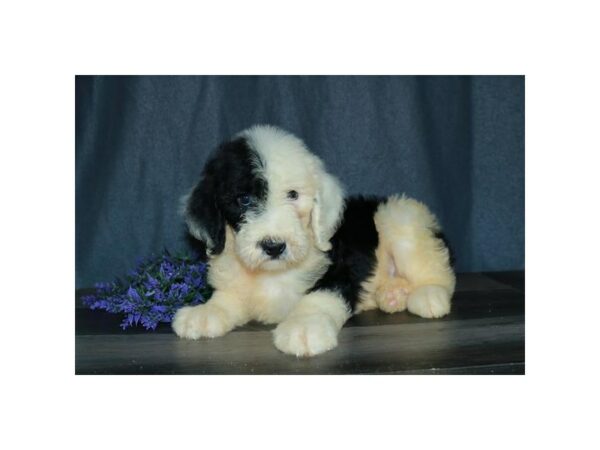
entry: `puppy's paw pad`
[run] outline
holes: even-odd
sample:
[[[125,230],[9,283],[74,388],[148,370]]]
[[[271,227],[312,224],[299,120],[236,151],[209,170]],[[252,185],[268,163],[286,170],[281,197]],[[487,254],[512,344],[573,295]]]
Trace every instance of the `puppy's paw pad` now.
[[[418,315],[425,318],[438,318],[447,315],[450,311],[451,304],[450,301],[450,292],[442,286],[430,285],[420,287],[410,294],[407,305],[409,311],[414,314]]]
[[[276,348],[285,353],[300,357],[313,356],[329,350],[337,346],[337,337],[338,329],[332,319],[326,315],[322,314],[314,314],[316,315],[302,316],[289,319],[278,325],[274,332],[274,341]]]
[[[228,319],[226,313],[221,309],[207,304],[190,307],[183,307],[177,311],[172,322],[172,327],[175,333],[180,337],[190,339],[198,339],[202,337],[216,337],[224,335],[234,327]]]
[[[402,279],[398,279],[389,282],[375,291],[375,298],[376,302],[380,309],[385,312],[392,313],[401,311],[406,309],[408,294],[409,296],[409,289],[408,282]]]

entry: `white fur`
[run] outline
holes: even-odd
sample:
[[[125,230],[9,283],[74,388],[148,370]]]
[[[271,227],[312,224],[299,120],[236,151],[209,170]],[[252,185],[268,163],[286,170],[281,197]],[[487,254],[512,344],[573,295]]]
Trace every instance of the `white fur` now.
[[[184,307],[178,310],[172,324],[173,329],[178,336],[189,339],[198,339],[202,337],[209,337],[211,338],[221,336],[232,330],[234,326],[232,322],[226,315],[225,311],[215,306],[214,302],[209,303],[192,307]]]
[[[178,310],[171,325],[178,336],[190,339],[197,339],[201,337],[216,337],[224,335],[235,327],[246,323],[248,319],[248,311],[238,295],[232,295],[226,291],[220,290],[215,291],[210,301],[205,304],[189,307],[184,307]]]
[[[313,211],[313,216],[312,227],[315,237],[317,247],[323,251],[327,251],[331,249],[331,245],[330,240],[337,229],[342,218],[343,210],[344,194],[337,180],[328,174],[321,168],[322,175],[319,178],[319,187],[315,199],[315,205]]]
[[[256,249],[255,240],[257,235],[283,239],[289,244],[283,259],[275,261],[268,261],[265,266],[277,269],[289,262],[293,263],[303,258],[309,241],[306,232],[306,225],[310,222],[314,240],[320,250],[325,251],[331,248],[329,241],[339,224],[343,211],[343,190],[338,180],[326,172],[320,159],[311,153],[300,139],[280,129],[270,126],[255,126],[241,133],[257,153],[265,164],[264,173],[269,185],[269,191],[267,211],[254,221],[251,217],[245,228],[252,229],[238,236],[239,249],[243,253],[247,263],[253,266],[264,264],[267,260],[266,256]],[[289,200],[286,193],[294,189],[298,194],[297,200]]]
[[[273,333],[275,346],[281,351],[298,357],[313,356],[324,352],[337,346],[337,336],[343,325],[350,316],[349,312],[343,299],[337,292],[323,290],[310,293],[304,297],[284,321],[277,326]]]
[[[435,217],[424,204],[405,196],[393,196],[379,206],[374,218],[380,241],[376,250],[377,265],[374,275],[362,283],[363,291],[357,310],[362,311],[375,308],[391,313],[407,309],[412,313],[429,318],[440,317],[450,312],[450,299],[455,289],[455,275],[450,265],[448,249],[435,236],[435,231],[440,228]]]
[[[309,151],[300,139],[275,127],[257,126],[240,133],[261,159],[255,163],[255,170],[261,171],[268,183],[268,195],[265,207],[259,214],[249,214],[237,233],[228,224],[225,228],[225,247],[221,253],[210,256],[209,282],[215,289],[212,298],[204,305],[181,308],[173,319],[173,329],[178,336],[191,339],[220,336],[251,320],[279,324],[273,332],[274,345],[282,352],[301,357],[316,355],[336,347],[338,333],[351,313],[338,291],[320,290],[306,294],[324,274],[330,263],[325,251],[331,248],[330,240],[338,227],[343,213],[343,189],[335,178],[326,172],[321,161]],[[450,312],[450,301],[456,279],[448,263],[448,252],[431,233],[438,227],[435,218],[424,205],[410,198],[393,196],[377,210],[374,219],[379,236],[379,244],[376,250],[377,267],[373,276],[364,282],[358,311],[377,307],[389,313],[406,309],[423,317],[440,317]],[[258,244],[265,239],[285,241],[287,247],[279,259],[270,259]],[[188,222],[191,233],[200,240],[211,241],[200,225]],[[289,199],[287,193],[293,189],[298,193],[298,199]]]
[[[412,292],[408,298],[407,308],[412,313],[425,318],[438,318],[448,314],[450,311],[450,299],[451,295],[448,289],[441,286],[433,285],[427,285],[419,287]]]
[[[297,209],[293,205],[283,202],[279,204],[274,204],[269,206],[266,211],[256,217],[251,216],[247,217],[246,222],[237,234],[235,241],[235,251],[248,267],[252,269],[260,268],[264,270],[279,270],[292,266],[306,257],[310,246],[309,238],[303,229],[301,219],[297,213]],[[256,244],[266,238],[272,238],[286,242],[286,250],[280,258],[273,260]]]
[[[343,191],[337,180],[325,171],[321,161],[308,150],[300,139],[278,128],[267,126],[257,126],[240,133],[261,158],[254,166],[268,182],[268,195],[265,208],[258,214],[250,213],[237,234],[227,225],[225,247],[221,254],[212,256],[210,261],[209,282],[216,290],[208,304],[182,309],[174,317],[173,328],[179,336],[193,339],[220,336],[236,326],[251,320],[258,320],[265,323],[279,323],[286,320],[308,291],[327,269],[329,262],[321,248],[327,247],[341,217],[343,205]],[[286,251],[277,259],[272,259],[264,253],[258,243],[267,238],[286,242]],[[191,234],[207,242],[206,232],[194,224],[189,224]],[[333,314],[335,319],[322,318],[322,323],[333,319],[337,333],[344,322],[339,323],[339,314]],[[299,194],[297,199],[289,199],[287,195],[293,189]],[[312,326],[310,336],[319,329],[325,333],[324,327]],[[318,350],[310,348],[313,354]]]

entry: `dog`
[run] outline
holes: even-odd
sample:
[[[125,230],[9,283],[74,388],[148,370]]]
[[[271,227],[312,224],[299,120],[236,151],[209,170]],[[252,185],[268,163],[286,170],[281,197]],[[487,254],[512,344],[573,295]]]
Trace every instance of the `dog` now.
[[[365,197],[345,197],[340,182],[325,169],[321,160],[309,151],[300,138],[273,126],[259,125],[243,131],[218,147],[208,159],[199,182],[183,200],[183,213],[190,235],[206,244],[208,259],[208,282],[214,289],[213,295],[205,304],[183,307],[176,312],[172,324],[174,332],[181,338],[194,339],[219,337],[251,320],[278,325],[273,329],[274,346],[282,352],[300,357],[314,356],[335,348],[341,328],[354,313],[377,308],[389,313],[405,310],[425,318],[439,318],[449,313],[455,284],[450,252],[435,216],[421,203],[405,196],[394,195],[384,199]]]

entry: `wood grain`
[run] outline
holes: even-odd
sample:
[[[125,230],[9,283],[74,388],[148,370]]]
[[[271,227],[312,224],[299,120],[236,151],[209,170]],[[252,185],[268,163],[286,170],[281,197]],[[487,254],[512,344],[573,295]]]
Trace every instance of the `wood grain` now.
[[[525,341],[524,318],[524,277],[523,273],[511,273],[493,278],[484,274],[459,275],[460,290],[456,293],[451,314],[440,320],[426,320],[405,312],[391,315],[376,311],[370,311],[353,318],[340,332],[338,348],[313,358],[301,359],[283,354],[272,345],[271,327],[259,324],[250,324],[220,338],[190,341],[177,338],[166,324],[155,332],[145,332],[142,328],[124,332],[118,327],[120,317],[76,307],[76,374],[521,374],[525,372],[524,353]]]

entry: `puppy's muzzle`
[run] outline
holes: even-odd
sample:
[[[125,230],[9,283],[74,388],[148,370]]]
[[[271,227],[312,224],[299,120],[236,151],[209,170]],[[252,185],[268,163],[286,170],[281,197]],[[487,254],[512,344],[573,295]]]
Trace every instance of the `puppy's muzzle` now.
[[[259,245],[265,253],[273,259],[277,259],[286,249],[286,243],[282,241],[278,241],[270,239],[266,239],[259,242]]]

